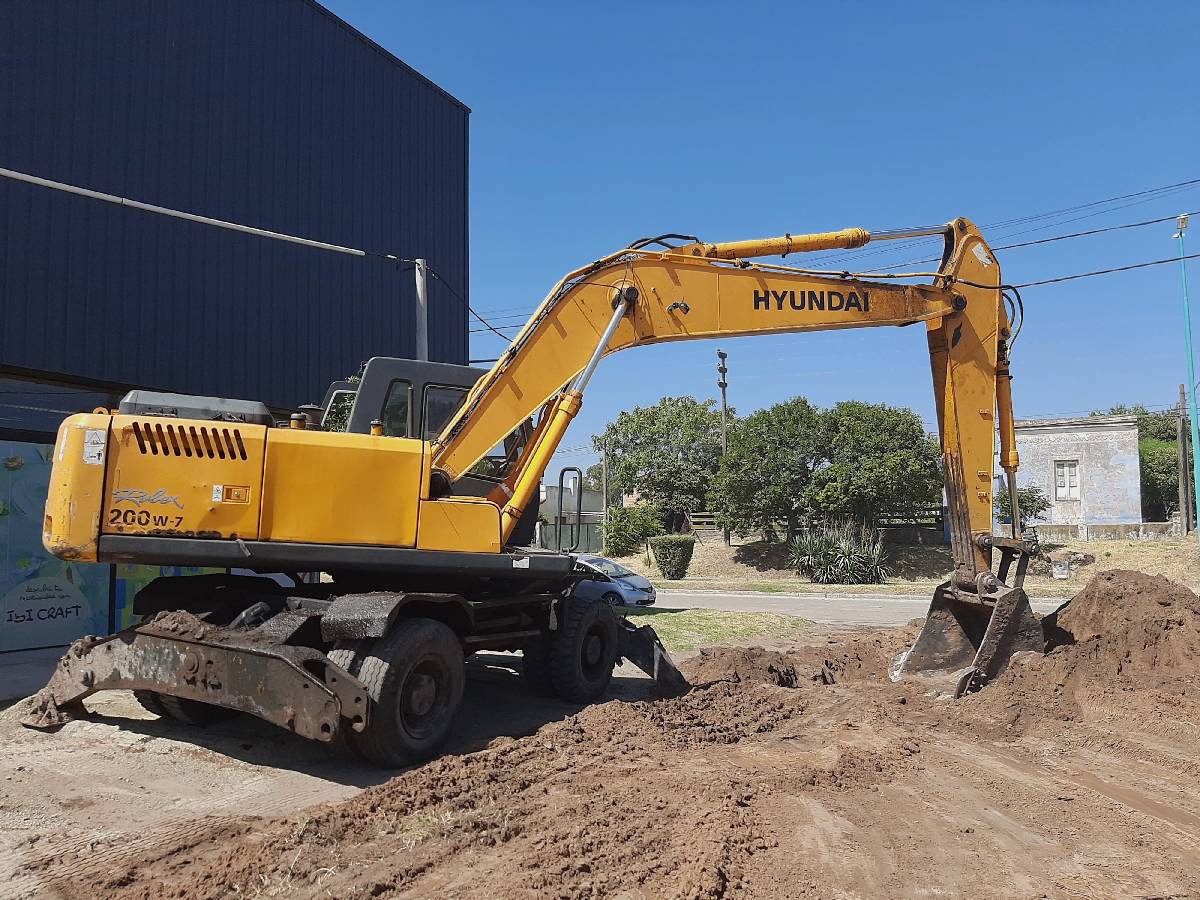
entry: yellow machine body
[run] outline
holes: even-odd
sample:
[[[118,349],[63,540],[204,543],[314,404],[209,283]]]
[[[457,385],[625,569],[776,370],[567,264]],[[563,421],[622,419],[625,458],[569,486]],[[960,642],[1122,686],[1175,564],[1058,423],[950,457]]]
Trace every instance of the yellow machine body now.
[[[901,671],[954,673],[956,695],[997,675],[1016,651],[1044,649],[1044,636],[1022,587],[1033,545],[1020,535],[1009,349],[1013,331],[998,262],[975,226],[961,217],[944,226],[873,235],[861,228],[724,243],[668,243],[668,236],[640,241],[568,274],[555,286],[492,369],[478,380],[437,438],[429,442],[380,434],[338,433],[148,415],[85,414],[69,418],[60,429],[46,514],[44,544],[60,558],[205,564],[279,571],[270,565],[377,576],[439,586],[448,577],[481,585],[535,572],[529,554],[507,547],[581,404],[588,381],[603,357],[629,347],[667,341],[925,324],[943,460],[954,570],[935,593],[921,633]],[[874,240],[937,234],[945,241],[938,271],[889,276],[817,271],[756,258],[818,250],[859,247]],[[497,446],[536,415],[538,423],[522,444],[514,444],[486,498],[455,496],[456,486]],[[993,535],[993,480],[996,440],[1012,500],[1012,537]]]
[[[57,555],[96,560],[102,534],[496,553],[503,551],[583,400],[583,385],[601,358],[627,347],[670,341],[925,323],[944,461],[957,587],[971,589],[991,568],[993,450],[999,432],[1002,466],[1011,477],[1016,468],[1007,343],[1011,327],[1002,294],[999,265],[975,226],[963,218],[932,231],[945,237],[944,259],[928,285],[751,260],[756,256],[861,246],[874,238],[861,229],[726,243],[652,247],[643,241],[570,273],[555,286],[500,360],[474,386],[440,435],[431,442],[397,437],[162,417],[93,414],[71,417],[61,428],[46,516],[45,545]],[[454,487],[497,444],[534,415],[539,424],[485,499],[454,496]],[[136,558],[138,551],[125,540],[122,559]]]
[[[496,553],[500,550],[499,509],[489,501],[467,498],[427,499],[429,478],[428,444],[418,440],[219,422],[92,413],[72,416],[60,426],[45,519],[44,545],[57,556],[84,561],[97,561],[100,535],[128,535],[472,551]]]

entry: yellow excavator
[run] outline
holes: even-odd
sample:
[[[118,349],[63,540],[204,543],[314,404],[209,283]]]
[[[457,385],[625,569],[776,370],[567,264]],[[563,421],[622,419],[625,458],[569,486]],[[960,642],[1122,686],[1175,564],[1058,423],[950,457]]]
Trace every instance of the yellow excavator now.
[[[212,567],[212,574],[158,578],[139,593],[133,609],[142,621],[112,636],[84,638],[72,646],[36,702],[28,724],[50,728],[82,710],[81,700],[100,689],[131,689],[154,712],[195,723],[242,710],[317,741],[343,740],[378,764],[399,765],[437,753],[463,696],[464,658],[479,650],[521,650],[531,686],[580,703],[601,697],[620,658],[629,658],[670,691],[688,687],[650,627],[635,628],[608,606],[572,596],[584,573],[572,554],[525,547],[541,480],[602,357],[628,347],[666,341],[925,323],[943,454],[954,572],[935,592],[923,631],[901,665],[904,675],[936,675],[951,682],[955,696],[982,686],[1019,650],[1043,650],[1045,638],[1021,586],[1033,547],[1021,536],[1008,350],[1019,308],[1002,284],[998,262],[975,226],[961,217],[946,225],[872,233],[859,228],[718,244],[679,234],[644,239],[571,272],[555,285],[500,359],[480,377],[449,373],[462,367],[371,361],[360,383],[329,392],[324,408],[277,423],[265,406],[245,401],[133,392],[116,409],[71,416],[58,430],[43,544],[64,560]],[[944,255],[936,272],[866,276],[796,267],[787,262],[792,253],[859,248],[870,241],[942,235]],[[1011,536],[992,534],[996,432],[1010,499]],[[327,427],[337,404],[351,406],[349,431]]]

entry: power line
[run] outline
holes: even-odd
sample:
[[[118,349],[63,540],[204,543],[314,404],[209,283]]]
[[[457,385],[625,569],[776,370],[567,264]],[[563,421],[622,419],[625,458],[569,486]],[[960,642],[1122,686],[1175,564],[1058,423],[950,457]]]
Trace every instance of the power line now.
[[[1134,198],[1145,198],[1124,206],[1097,211],[1068,221],[1075,221],[1158,199],[1200,184],[1200,177],[1160,187],[1112,197],[1048,212],[989,223],[981,226],[986,229],[1002,229],[1031,222],[1060,217],[1078,211]],[[890,247],[855,251],[820,261],[823,266],[846,260],[887,253],[899,252],[911,248],[928,244],[930,239],[920,239],[891,245]],[[1032,229],[1007,235],[1011,236],[1063,224],[1067,222],[1054,222]]]
[[[1037,281],[1014,285],[1012,287],[1021,288],[1052,284],[1084,278],[1126,271],[1175,262],[1200,257],[1200,253],[1187,255],[1111,268],[1063,276]]]
[[[1171,221],[1178,220],[1178,214],[1153,219],[1076,232],[1028,241],[991,247],[993,251],[1009,250],[1087,236],[1134,228]],[[907,262],[878,267],[868,272],[881,272],[908,266],[940,261],[940,256],[931,258],[907,261]],[[1183,214],[1186,215],[1200,215],[1200,211]]]
[[[1044,212],[988,224],[984,228],[1004,228],[1061,216],[1125,200],[1144,198],[1120,207],[1104,209],[1071,219],[1048,224],[1008,235],[1013,236],[1116,211],[1200,184],[1200,177],[1167,185]],[[1088,230],[1036,240],[996,246],[992,250],[1007,250],[1161,223],[1176,219],[1177,215],[1173,215],[1144,221]],[[928,243],[926,238],[885,247],[850,253],[819,261],[822,266],[846,260],[862,258],[871,255],[894,252]],[[1167,260],[1091,272],[1023,284],[1015,287],[1037,286],[1161,264]],[[475,314],[486,327],[479,329],[470,329],[469,334],[491,332],[511,343],[511,339],[497,329],[510,330],[522,328],[524,323],[496,326]],[[870,271],[887,271],[913,265],[940,261],[939,256],[878,267]],[[501,315],[500,319],[521,319],[537,311],[532,309],[527,312]],[[495,313],[521,308],[509,306],[488,312]]]

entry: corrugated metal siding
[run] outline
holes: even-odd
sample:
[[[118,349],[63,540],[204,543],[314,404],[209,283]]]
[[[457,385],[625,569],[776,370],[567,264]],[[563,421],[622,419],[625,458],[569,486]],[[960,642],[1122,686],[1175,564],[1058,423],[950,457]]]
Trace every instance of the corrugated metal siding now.
[[[308,0],[56,0],[52,3],[13,3],[0,6],[0,166],[160,205],[345,245],[426,258],[467,297],[467,153],[469,109]],[[293,404],[320,397],[326,383],[348,374],[373,355],[413,354],[413,275],[379,261],[348,257],[165,218],[0,178],[0,364],[108,381]],[[444,287],[430,282],[430,353],[434,360],[464,363],[468,354],[466,310]]]

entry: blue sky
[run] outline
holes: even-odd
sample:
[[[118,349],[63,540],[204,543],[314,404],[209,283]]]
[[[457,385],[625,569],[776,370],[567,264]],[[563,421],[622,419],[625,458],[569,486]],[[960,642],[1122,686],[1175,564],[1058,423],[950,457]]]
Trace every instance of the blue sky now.
[[[854,226],[877,229],[941,222],[962,214],[985,226],[1200,177],[1200,123],[1196,47],[1200,32],[1200,5],[1194,3],[816,4],[744,3],[395,3],[378,0],[329,0],[326,6],[471,106],[471,303],[503,324],[531,310],[562,273],[644,235],[673,231],[726,240]],[[1080,414],[1117,403],[1170,404],[1186,376],[1178,265],[1025,290],[1026,328],[1013,354],[1018,417]],[[730,402],[742,413],[800,394],[823,406],[849,398],[911,406],[933,426],[933,402],[922,328],[865,330],[722,341],[730,357]],[[585,446],[620,410],[678,393],[715,398],[715,342],[698,342],[630,350],[603,363],[563,447]],[[1016,283],[1176,255],[1172,225],[1166,224],[999,253],[1006,280]],[[993,245],[1200,210],[1199,186],[1023,224],[984,229]],[[863,268],[929,256],[920,246],[861,258]],[[472,356],[493,358],[505,345],[491,334],[474,334]],[[1200,252],[1199,216],[1190,233],[1189,252]],[[1188,270],[1200,308],[1200,265]],[[581,453],[558,458],[585,466],[596,457]]]

